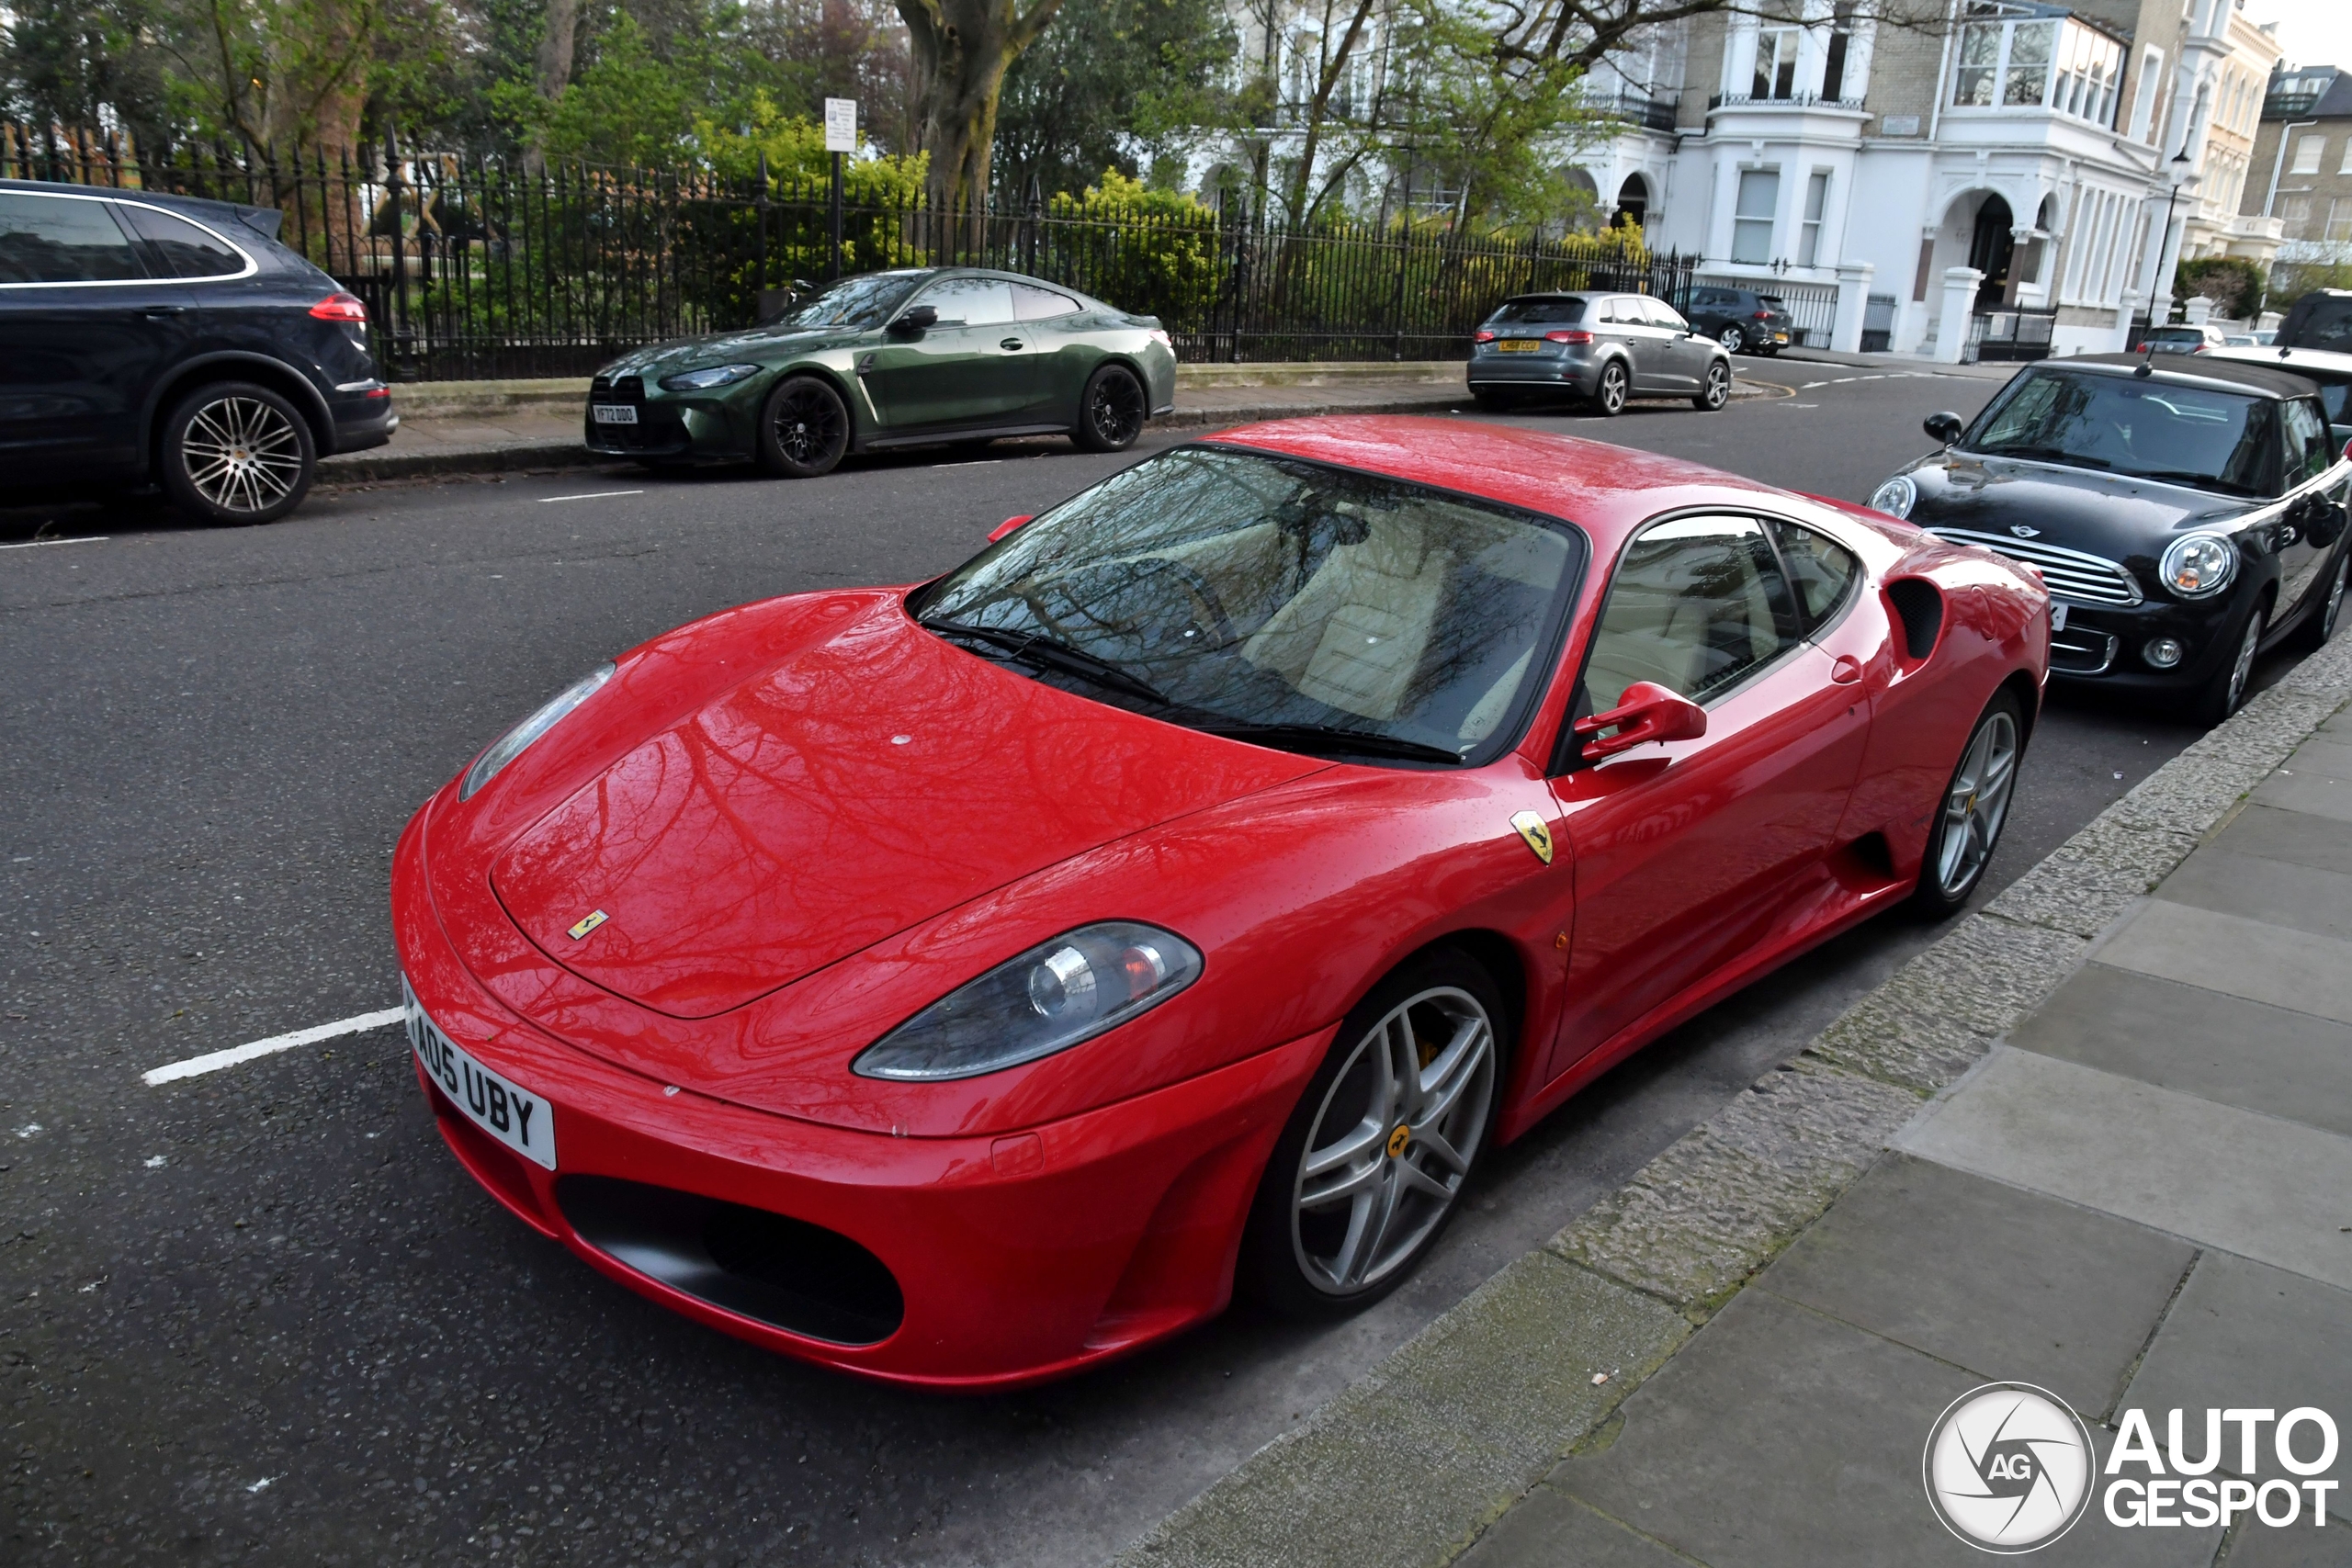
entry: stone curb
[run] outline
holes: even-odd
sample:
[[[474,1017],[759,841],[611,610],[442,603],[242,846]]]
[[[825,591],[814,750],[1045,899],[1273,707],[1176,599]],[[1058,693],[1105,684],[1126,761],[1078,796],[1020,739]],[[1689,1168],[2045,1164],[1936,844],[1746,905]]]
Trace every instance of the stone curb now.
[[[1213,1568],[1289,1560],[1433,1568],[1454,1559],[1865,1171],[1905,1122],[2038,1007],[2083,960],[2096,933],[2152,889],[2352,694],[2352,637],[2325,647],[2126,795],[1989,903],[1908,962],[1821,1032],[1798,1056],[1659,1155],[1630,1181],[1440,1317],[1295,1430],[1277,1438],[1155,1527],[1113,1562],[1120,1568]]]

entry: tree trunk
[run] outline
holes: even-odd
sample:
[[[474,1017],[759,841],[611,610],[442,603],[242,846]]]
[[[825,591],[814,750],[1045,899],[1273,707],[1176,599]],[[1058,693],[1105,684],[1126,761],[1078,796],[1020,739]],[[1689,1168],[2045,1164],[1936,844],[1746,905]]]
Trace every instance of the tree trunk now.
[[[973,213],[976,227],[987,199],[995,126],[1003,77],[1012,62],[1039,36],[1060,6],[1060,0],[1035,0],[1024,15],[1016,0],[897,0],[909,28],[916,73],[920,146],[929,153],[929,196],[934,209],[943,213],[963,209]]]
[[[537,55],[537,84],[540,96],[551,103],[561,96],[571,80],[574,61],[579,0],[545,0],[543,34]]]

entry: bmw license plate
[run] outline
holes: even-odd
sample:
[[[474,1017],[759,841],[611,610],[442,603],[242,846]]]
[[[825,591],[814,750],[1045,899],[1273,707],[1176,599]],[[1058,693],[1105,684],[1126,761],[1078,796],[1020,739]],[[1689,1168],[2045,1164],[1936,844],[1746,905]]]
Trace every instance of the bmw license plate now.
[[[403,979],[403,1007],[410,1043],[418,1060],[458,1110],[490,1136],[550,1171],[557,1168],[553,1111],[544,1100],[488,1069],[448,1039],[426,1015]]]
[[[1514,339],[1506,339],[1498,341],[1497,347],[1499,353],[1534,353],[1541,347],[1541,340]]]
[[[593,422],[599,424],[633,425],[639,423],[638,411],[634,406],[624,405],[591,404],[591,410]]]

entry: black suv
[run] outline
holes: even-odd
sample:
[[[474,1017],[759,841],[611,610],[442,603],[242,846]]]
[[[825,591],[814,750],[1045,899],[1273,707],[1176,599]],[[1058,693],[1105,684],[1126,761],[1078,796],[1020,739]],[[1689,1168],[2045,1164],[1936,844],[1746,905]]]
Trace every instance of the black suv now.
[[[2275,336],[2275,346],[2312,348],[2342,353],[2352,352],[2352,291],[2323,288],[2305,294],[2292,304]]]
[[[388,389],[367,347],[363,302],[276,240],[277,212],[140,191],[0,179],[0,467],[16,485],[158,482],[181,509],[215,523],[266,523],[287,513],[305,496],[320,456],[383,445],[397,426]]]
[[[1793,341],[1792,319],[1780,296],[1731,288],[1703,286],[1693,288],[1685,313],[1694,329],[1719,341],[1728,352],[1770,356]]]

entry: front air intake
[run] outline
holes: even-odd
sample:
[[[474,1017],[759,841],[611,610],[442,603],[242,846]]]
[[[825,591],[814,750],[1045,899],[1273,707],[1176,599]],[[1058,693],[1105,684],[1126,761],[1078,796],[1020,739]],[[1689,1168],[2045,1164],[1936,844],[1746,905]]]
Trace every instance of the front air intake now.
[[[781,1329],[834,1344],[860,1346],[876,1343],[894,1334],[905,1315],[902,1293],[888,1268],[865,1247],[835,1231],[775,1213],[653,1185],[606,1177],[569,1176],[558,1182],[557,1200],[565,1218],[585,1243],[639,1272],[719,1308]]]

